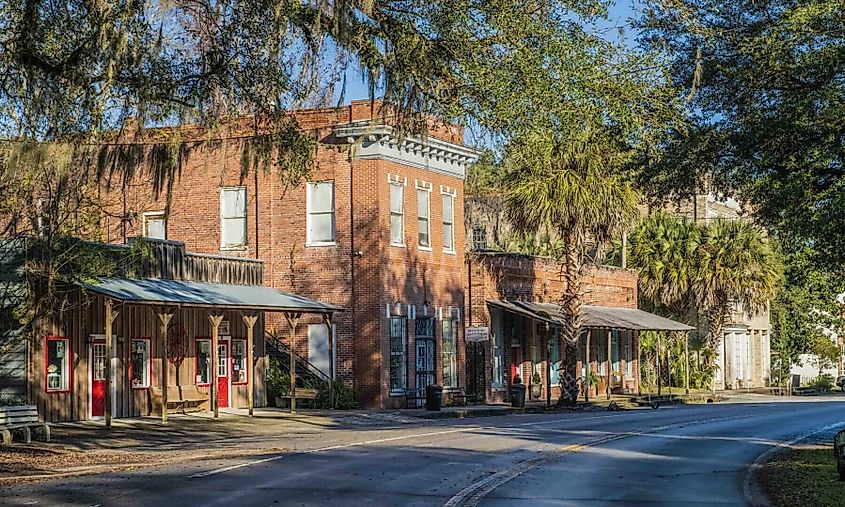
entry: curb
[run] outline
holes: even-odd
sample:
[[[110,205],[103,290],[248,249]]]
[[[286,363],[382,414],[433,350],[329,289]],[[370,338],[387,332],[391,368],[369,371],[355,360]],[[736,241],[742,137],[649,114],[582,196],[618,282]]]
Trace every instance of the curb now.
[[[772,505],[769,499],[755,479],[756,475],[764,465],[770,461],[772,457],[791,446],[808,438],[816,434],[840,427],[845,426],[845,423],[839,422],[815,429],[800,435],[786,442],[779,443],[774,447],[759,455],[747,468],[743,482],[743,494],[746,504],[755,507],[768,507]]]

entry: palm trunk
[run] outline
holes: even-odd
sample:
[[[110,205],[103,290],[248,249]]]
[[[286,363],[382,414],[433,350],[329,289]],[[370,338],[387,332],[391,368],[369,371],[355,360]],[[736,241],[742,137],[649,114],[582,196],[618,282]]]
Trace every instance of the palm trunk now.
[[[577,366],[577,349],[580,332],[581,320],[580,267],[580,260],[578,248],[571,233],[561,235],[564,243],[564,254],[563,279],[565,283],[560,302],[561,310],[560,318],[563,324],[559,336],[560,350],[566,352],[565,359],[559,363],[559,377],[562,381],[568,373],[575,379],[575,370]],[[557,404],[563,403],[565,397],[562,392]]]

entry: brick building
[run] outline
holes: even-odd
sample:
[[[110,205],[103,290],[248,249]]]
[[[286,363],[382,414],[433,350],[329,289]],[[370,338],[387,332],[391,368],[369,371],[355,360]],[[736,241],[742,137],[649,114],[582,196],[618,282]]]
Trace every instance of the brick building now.
[[[466,167],[477,158],[476,152],[462,145],[462,132],[454,127],[432,126],[426,137],[398,136],[381,118],[378,102],[360,101],[344,107],[295,112],[301,128],[313,133],[318,141],[313,174],[305,183],[289,189],[274,172],[242,174],[240,161],[244,150],[236,137],[189,152],[169,198],[154,199],[149,174],[138,174],[130,181],[111,182],[120,195],[102,224],[111,243],[142,235],[184,242],[189,250],[212,254],[256,258],[265,262],[265,285],[341,306],[347,310],[334,319],[334,340],[329,340],[327,329],[319,319],[303,317],[299,322],[295,351],[328,374],[329,354],[335,355],[335,376],[355,387],[363,406],[382,407],[403,404],[405,391],[436,382],[448,388],[464,386],[462,315],[464,268],[464,228],[455,224],[463,224],[463,184]],[[287,336],[285,322],[268,320],[267,329]]]

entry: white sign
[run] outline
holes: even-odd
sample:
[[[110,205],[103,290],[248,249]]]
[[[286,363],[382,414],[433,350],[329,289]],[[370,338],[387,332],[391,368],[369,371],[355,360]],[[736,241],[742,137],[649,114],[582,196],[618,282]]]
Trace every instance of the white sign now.
[[[465,342],[480,342],[487,341],[489,337],[489,327],[467,327],[465,330]]]

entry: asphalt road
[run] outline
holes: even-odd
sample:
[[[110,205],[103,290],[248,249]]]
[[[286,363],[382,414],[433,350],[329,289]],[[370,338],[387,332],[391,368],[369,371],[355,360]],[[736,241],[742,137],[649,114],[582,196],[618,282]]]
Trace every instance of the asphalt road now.
[[[232,442],[232,459],[194,462],[180,465],[37,483],[0,491],[0,503],[16,505],[238,505],[503,505],[744,505],[743,482],[749,465],[763,452],[806,433],[845,422],[845,400],[774,402],[756,398],[743,402],[619,412],[558,413],[327,430],[267,437],[267,447],[287,447],[291,451],[263,457],[238,458],[237,442]]]

